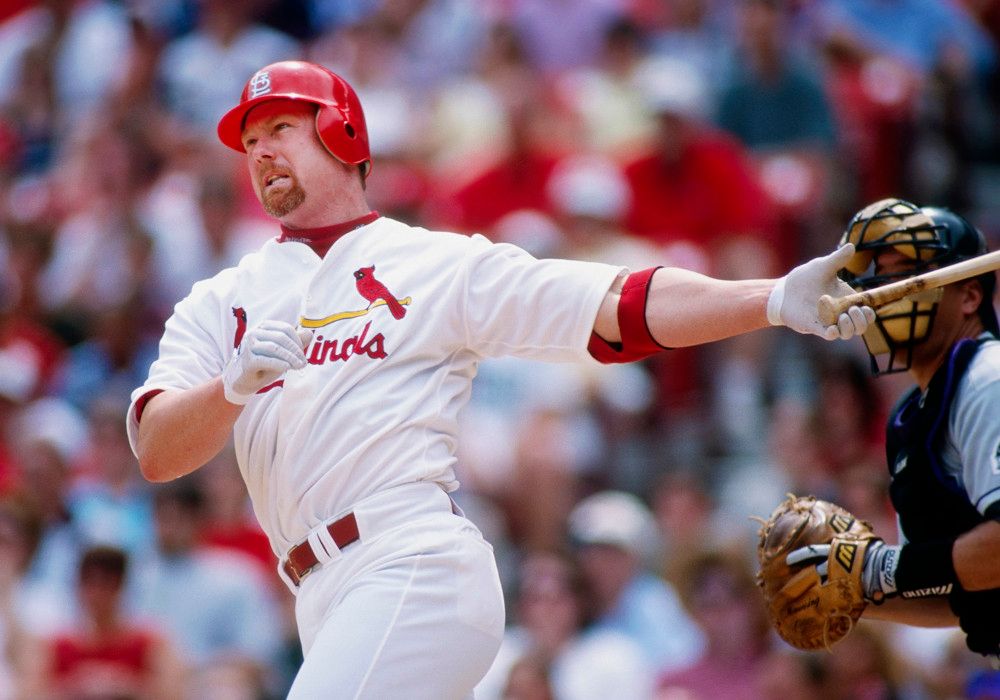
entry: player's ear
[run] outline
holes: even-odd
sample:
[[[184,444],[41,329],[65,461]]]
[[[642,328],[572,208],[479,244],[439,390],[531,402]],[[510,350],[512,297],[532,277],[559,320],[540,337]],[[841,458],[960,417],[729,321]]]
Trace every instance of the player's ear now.
[[[963,281],[961,288],[961,307],[963,312],[967,315],[976,315],[983,298],[984,294],[982,285],[978,279],[974,278]]]

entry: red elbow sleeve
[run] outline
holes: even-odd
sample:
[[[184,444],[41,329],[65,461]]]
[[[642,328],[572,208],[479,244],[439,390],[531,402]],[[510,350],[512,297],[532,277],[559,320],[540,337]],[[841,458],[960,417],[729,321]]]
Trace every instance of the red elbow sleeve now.
[[[626,279],[621,292],[617,312],[621,337],[621,341],[617,343],[610,343],[593,332],[587,349],[595,359],[605,364],[631,362],[648,357],[666,348],[658,343],[651,334],[646,319],[649,285],[652,276],[659,267],[655,267],[630,274]]]

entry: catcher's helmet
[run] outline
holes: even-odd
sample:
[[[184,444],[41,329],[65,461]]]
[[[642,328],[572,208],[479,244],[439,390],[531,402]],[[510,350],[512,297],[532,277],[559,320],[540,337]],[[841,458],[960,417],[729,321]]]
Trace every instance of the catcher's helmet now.
[[[246,115],[252,108],[266,101],[277,99],[301,100],[317,105],[316,129],[321,141],[331,154],[346,164],[360,166],[364,178],[371,170],[371,160],[366,123],[359,98],[347,81],[322,66],[304,61],[281,61],[261,68],[248,81],[241,94],[240,103],[221,117],[217,130],[220,140],[226,145],[240,152],[245,152],[241,138]]]
[[[920,207],[901,199],[884,199],[865,207],[853,217],[840,243],[853,242],[857,250],[840,275],[858,290],[868,289],[977,256],[988,251],[984,235],[964,218],[947,209],[936,207]],[[929,337],[943,289],[935,289],[891,303],[876,310],[877,320],[863,336],[872,359],[872,367],[876,374],[904,371],[912,364],[912,348]],[[995,274],[991,272],[977,277],[983,289],[983,298],[978,311],[985,329],[998,334],[998,323],[992,300],[996,284]],[[910,268],[899,272],[875,274],[873,262],[876,252],[892,247],[914,262]],[[890,355],[886,367],[879,367],[873,356],[886,354]]]

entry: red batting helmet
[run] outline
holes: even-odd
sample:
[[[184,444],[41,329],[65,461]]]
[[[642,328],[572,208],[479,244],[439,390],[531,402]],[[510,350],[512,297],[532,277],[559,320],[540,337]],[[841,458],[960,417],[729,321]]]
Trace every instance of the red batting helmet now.
[[[365,178],[371,169],[371,160],[366,123],[360,101],[352,87],[341,77],[319,65],[302,61],[281,61],[261,68],[249,80],[244,88],[238,105],[229,111],[220,119],[217,130],[220,140],[227,146],[241,152],[245,152],[242,142],[242,131],[247,113],[254,107],[268,100],[279,99],[302,100],[319,106],[316,116],[316,129],[321,141],[331,154],[346,164],[360,166]]]

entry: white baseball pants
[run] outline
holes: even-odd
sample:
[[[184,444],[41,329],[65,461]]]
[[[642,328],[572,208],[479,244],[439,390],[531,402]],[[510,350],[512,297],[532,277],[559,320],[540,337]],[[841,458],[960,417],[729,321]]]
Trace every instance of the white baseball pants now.
[[[452,513],[450,497],[436,484],[424,483],[395,488],[361,501],[353,510],[358,521],[360,539],[303,579],[296,600],[296,617],[305,659],[288,696],[292,700],[345,699],[463,700],[472,697],[472,689],[491,666],[504,634],[504,603],[492,548],[474,525],[464,517]]]

